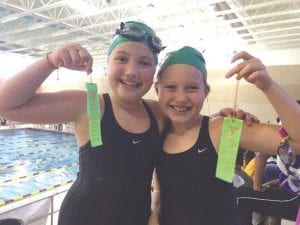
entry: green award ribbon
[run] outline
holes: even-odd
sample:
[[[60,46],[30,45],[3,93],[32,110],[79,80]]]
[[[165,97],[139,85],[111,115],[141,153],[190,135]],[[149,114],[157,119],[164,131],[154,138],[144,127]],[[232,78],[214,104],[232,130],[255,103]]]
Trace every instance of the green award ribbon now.
[[[216,177],[227,182],[231,183],[233,179],[236,161],[237,154],[239,146],[240,138],[243,125],[243,121],[242,120],[225,117],[224,119],[221,137],[221,140],[219,148],[217,164],[216,173]]]
[[[87,95],[87,114],[89,118],[89,133],[91,145],[93,147],[95,147],[103,144],[102,140],[102,136],[100,126],[100,107],[98,93],[98,88],[96,84],[94,83],[86,83]]]
[[[103,144],[102,140],[102,136],[100,126],[100,119],[98,118],[91,118],[90,116],[89,121],[89,132],[91,144],[92,148],[93,147],[99,146]]]

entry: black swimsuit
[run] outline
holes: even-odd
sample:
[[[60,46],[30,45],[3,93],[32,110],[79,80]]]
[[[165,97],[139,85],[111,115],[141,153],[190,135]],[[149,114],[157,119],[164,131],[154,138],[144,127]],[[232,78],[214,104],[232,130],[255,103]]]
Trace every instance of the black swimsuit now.
[[[217,154],[213,146],[209,134],[208,127],[209,117],[203,117],[202,126],[197,140],[193,147],[186,151],[175,154],[169,154],[163,151],[161,153],[157,168],[157,173],[160,186],[161,200],[161,210],[160,225],[231,225],[236,223],[235,211],[234,190],[232,184],[227,183],[215,178],[215,173],[217,158]]]
[[[144,106],[150,118],[150,127],[146,132],[139,134],[130,133],[121,128],[114,116],[110,99],[109,94],[104,94],[105,110],[101,123],[103,146],[92,148],[89,143],[80,148],[79,157],[80,170],[78,178],[72,186],[64,200],[61,209],[58,225],[146,225],[151,211],[151,182],[153,169],[157,161],[159,151],[161,144],[157,122],[148,105],[143,101]]]

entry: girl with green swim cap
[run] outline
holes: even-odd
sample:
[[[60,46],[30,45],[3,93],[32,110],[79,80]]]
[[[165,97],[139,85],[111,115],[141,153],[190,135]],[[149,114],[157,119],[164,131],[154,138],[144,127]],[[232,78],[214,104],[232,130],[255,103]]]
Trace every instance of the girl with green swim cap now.
[[[37,89],[54,70],[60,67],[92,73],[92,57],[86,49],[77,44],[70,44],[56,49],[46,57],[39,60],[1,85],[0,90],[0,114],[8,119],[28,123],[56,123],[75,122],[75,134],[79,148],[79,175],[68,192],[61,206],[58,225],[147,225],[151,212],[151,183],[153,170],[156,162],[161,142],[160,133],[164,125],[165,119],[156,101],[144,100],[142,98],[152,85],[157,63],[157,55],[163,49],[160,40],[149,26],[140,22],[131,21],[121,25],[108,48],[107,75],[110,88],[109,93],[99,94],[99,98],[101,114],[101,126],[103,146],[91,147],[89,132],[89,122],[87,112],[87,95],[85,91],[77,90],[60,91],[52,93],[36,93]]]
[[[209,92],[209,87],[206,82],[207,76],[205,61],[201,53],[192,47],[187,46],[169,54],[160,67],[158,73],[158,80],[156,84],[156,88],[161,109],[171,121],[170,127],[166,132],[164,142],[156,170],[160,188],[160,225],[217,225],[231,225],[240,224],[236,208],[233,185],[215,177],[219,145],[222,133],[223,121],[222,117],[209,118],[200,114],[204,102]],[[246,52],[239,52],[233,58],[233,62],[240,59],[244,61],[233,67],[226,75],[227,79],[237,74],[237,79],[244,79],[253,84],[264,93],[277,112],[284,121],[283,125],[290,137],[290,144],[294,149],[294,154],[300,154],[300,148],[294,147],[300,143],[300,108],[296,101],[285,92],[269,75],[261,61]],[[267,153],[272,155],[277,154],[277,149],[282,138],[278,131],[280,127],[274,125],[257,123],[250,126],[243,126],[239,146],[257,152]]]

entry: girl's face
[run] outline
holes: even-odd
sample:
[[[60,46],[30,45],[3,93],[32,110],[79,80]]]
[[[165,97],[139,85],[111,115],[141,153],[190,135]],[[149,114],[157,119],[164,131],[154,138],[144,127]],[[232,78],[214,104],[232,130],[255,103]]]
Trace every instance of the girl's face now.
[[[171,119],[172,123],[187,123],[199,118],[199,114],[202,108],[205,99],[207,95],[208,91],[205,87],[204,80],[203,76],[199,70],[192,66],[183,64],[176,64],[170,66],[164,70],[160,77],[156,86],[156,88],[160,105],[164,113]]]
[[[108,76],[108,80],[112,93],[115,97],[123,101],[128,102],[136,101],[141,99],[147,91],[151,88],[156,67],[155,60],[153,54],[149,48],[145,45],[141,43],[135,42],[126,42],[117,46],[112,52],[108,58],[108,67],[107,72]]]

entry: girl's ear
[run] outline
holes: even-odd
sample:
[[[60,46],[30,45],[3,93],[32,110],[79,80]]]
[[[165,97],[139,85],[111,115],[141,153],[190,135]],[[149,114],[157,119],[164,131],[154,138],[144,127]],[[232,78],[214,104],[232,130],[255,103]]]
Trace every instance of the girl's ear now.
[[[207,97],[210,91],[209,88],[205,88],[205,99]]]
[[[158,94],[158,82],[156,81],[154,85],[157,96]]]

